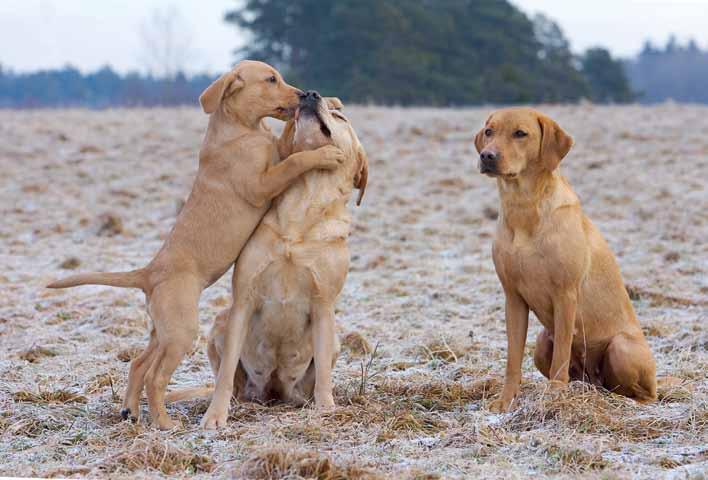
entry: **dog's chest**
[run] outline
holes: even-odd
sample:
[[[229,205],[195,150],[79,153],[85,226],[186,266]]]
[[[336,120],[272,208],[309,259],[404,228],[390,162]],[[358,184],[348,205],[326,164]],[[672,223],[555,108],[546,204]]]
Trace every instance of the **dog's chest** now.
[[[527,235],[511,235],[503,233],[497,236],[494,243],[493,255],[496,271],[503,284],[518,293],[545,326],[552,325],[552,267],[546,254],[535,238]]]

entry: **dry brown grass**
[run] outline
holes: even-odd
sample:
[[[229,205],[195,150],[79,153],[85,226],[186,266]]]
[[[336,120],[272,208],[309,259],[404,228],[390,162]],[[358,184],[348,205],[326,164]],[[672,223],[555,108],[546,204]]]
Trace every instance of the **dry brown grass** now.
[[[596,471],[603,470],[609,466],[609,462],[603,459],[602,454],[590,452],[584,449],[568,446],[552,445],[545,448],[545,452],[551,461],[559,466],[559,470],[564,473],[584,473],[590,471]]]
[[[5,434],[17,436],[24,436],[32,438],[36,438],[52,432],[59,432],[65,430],[68,425],[65,418],[51,415],[44,412],[35,412],[33,415],[7,422],[3,428]]]
[[[301,479],[332,480],[377,480],[385,478],[370,470],[353,465],[341,465],[329,458],[312,451],[273,448],[257,452],[246,460],[240,469],[239,475],[245,478],[256,480]]]
[[[405,401],[419,405],[427,409],[449,411],[463,406],[468,403],[487,399],[496,395],[501,391],[502,382],[497,378],[488,378],[469,383],[439,381],[417,382],[385,381],[379,386],[378,390],[393,398],[405,399]]]
[[[358,332],[350,332],[341,337],[341,344],[344,349],[354,356],[361,356],[369,354],[372,352],[372,347],[364,336]]]
[[[696,300],[675,295],[670,295],[662,292],[658,292],[643,288],[631,285],[626,285],[627,291],[631,299],[637,301],[648,300],[652,306],[701,306],[703,307],[708,306],[708,301],[704,300]]]
[[[704,434],[708,425],[708,407],[704,404],[689,405],[687,409],[671,416],[666,415],[660,416],[652,415],[645,411],[645,407],[627,398],[600,390],[591,385],[575,382],[563,390],[550,389],[547,383],[526,385],[521,394],[517,399],[518,404],[502,425],[510,431],[525,431],[542,429],[567,430],[590,434],[608,434],[616,438],[636,442],[647,441],[674,432]]]
[[[659,401],[663,403],[682,402],[689,401],[692,399],[695,389],[693,383],[676,378],[671,377],[671,378],[660,379],[657,383],[657,396]]]
[[[437,360],[447,363],[456,362],[472,349],[470,346],[465,344],[459,339],[448,336],[439,336],[424,344],[416,346],[413,351],[416,354],[427,361],[433,361]]]
[[[166,475],[176,475],[193,474],[203,472],[211,472],[215,466],[212,460],[207,456],[195,454],[191,451],[179,448],[173,445],[165,439],[159,436],[146,439],[140,438],[136,439],[129,448],[109,457],[98,465],[98,470],[107,473],[129,473],[139,471],[156,471]]]
[[[135,346],[134,347],[130,347],[122,350],[117,354],[117,358],[122,362],[128,363],[134,359],[142,353],[145,348]]]
[[[50,390],[34,392],[24,390],[13,393],[12,398],[18,402],[24,402],[40,404],[56,404],[79,403],[86,403],[88,399],[83,395],[76,392],[65,390],[60,390],[50,391]]]
[[[54,357],[58,354],[54,350],[41,346],[32,346],[32,347],[22,352],[18,356],[19,358],[28,362],[33,363],[37,362],[39,359],[47,357]]]

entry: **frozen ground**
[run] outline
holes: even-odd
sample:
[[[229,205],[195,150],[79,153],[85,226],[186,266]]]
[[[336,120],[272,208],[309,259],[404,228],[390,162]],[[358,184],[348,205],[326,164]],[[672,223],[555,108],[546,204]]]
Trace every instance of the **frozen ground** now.
[[[296,475],[324,478],[521,478],[531,475],[612,478],[703,478],[708,468],[708,128],[708,108],[667,104],[655,107],[598,107],[587,105],[543,108],[574,136],[577,144],[561,166],[616,254],[657,361],[659,374],[679,377],[685,384],[663,393],[661,402],[647,407],[575,384],[562,394],[550,394],[527,354],[523,394],[515,412],[497,417],[486,410],[488,399],[497,393],[504,367],[503,296],[489,256],[498,203],[495,182],[478,174],[472,138],[490,109],[451,110],[367,108],[347,108],[370,157],[370,184],[362,207],[352,207],[356,226],[351,237],[352,267],[338,306],[338,325],[347,345],[335,369],[337,412],[320,416],[311,409],[248,404],[234,405],[230,428],[218,433],[203,433],[197,426],[208,401],[198,400],[170,406],[184,428],[166,433],[121,421],[117,414],[131,356],[147,342],[143,293],[104,287],[83,287],[59,292],[42,289],[48,280],[85,270],[124,270],[144,265],[157,251],[191,185],[206,117],[195,109],[0,112],[0,475],[106,476],[228,475],[262,478]],[[204,347],[210,321],[229,301],[228,275],[203,294],[201,305],[202,338],[174,376],[171,388],[212,382]],[[378,350],[373,354],[357,354],[361,336]],[[528,352],[532,350],[539,323],[532,318]]]

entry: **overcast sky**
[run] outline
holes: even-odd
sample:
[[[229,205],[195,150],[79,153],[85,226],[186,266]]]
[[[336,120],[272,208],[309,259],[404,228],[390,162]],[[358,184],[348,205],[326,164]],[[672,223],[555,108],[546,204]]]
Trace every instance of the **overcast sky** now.
[[[202,71],[219,72],[229,67],[233,58],[232,51],[244,38],[232,27],[223,23],[223,13],[238,2],[231,0],[0,0],[0,64],[21,71],[60,67],[69,63],[84,71],[92,71],[108,63],[121,72],[147,69],[149,63],[144,54],[145,46],[141,32],[142,25],[149,24],[154,10],[165,11],[171,6],[181,14],[180,38],[190,38],[187,68],[190,72]],[[541,11],[557,21],[563,29],[574,51],[579,52],[590,46],[600,45],[609,48],[616,56],[631,56],[638,51],[646,38],[663,45],[671,32],[675,32],[681,41],[693,36],[701,47],[708,48],[708,0],[511,0],[520,8],[530,14]]]

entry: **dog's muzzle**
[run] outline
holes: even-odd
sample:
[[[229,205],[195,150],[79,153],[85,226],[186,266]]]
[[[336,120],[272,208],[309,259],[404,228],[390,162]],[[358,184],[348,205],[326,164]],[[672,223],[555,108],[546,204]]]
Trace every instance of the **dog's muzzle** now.
[[[308,108],[314,110],[318,109],[318,104],[322,97],[317,91],[311,90],[306,92],[300,96],[300,108]]]
[[[480,155],[480,173],[485,174],[494,174],[498,173],[498,163],[500,156],[497,152],[487,151],[489,150],[483,150]]]

